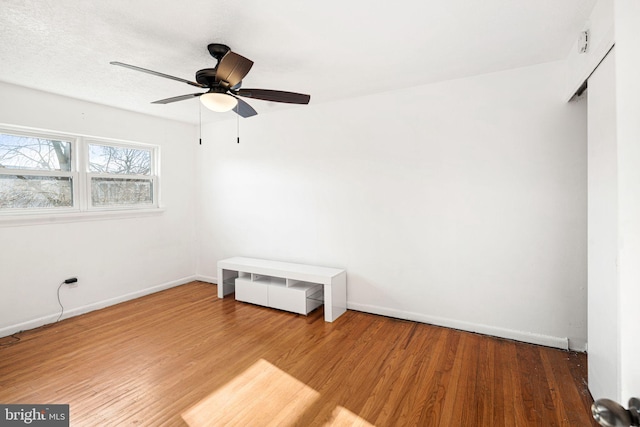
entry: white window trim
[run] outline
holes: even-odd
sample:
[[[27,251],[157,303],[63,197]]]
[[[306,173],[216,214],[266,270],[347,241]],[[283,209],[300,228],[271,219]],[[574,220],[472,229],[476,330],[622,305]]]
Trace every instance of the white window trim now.
[[[165,210],[161,203],[160,178],[160,146],[152,144],[77,134],[71,134],[39,129],[30,128],[0,123],[0,133],[11,133],[50,139],[55,138],[71,143],[73,168],[70,172],[41,170],[27,171],[19,169],[0,169],[0,174],[9,175],[17,174],[31,176],[68,176],[72,178],[72,193],[75,207],[20,209],[14,209],[7,211],[0,211],[0,227],[74,222],[126,218],[144,217],[163,213]],[[130,175],[100,174],[90,173],[87,146],[92,143],[103,145],[150,150],[152,154],[151,175]],[[92,177],[100,177],[150,180],[153,186],[153,205],[144,205],[91,206],[91,190],[90,181]]]
[[[83,180],[85,197],[82,199],[86,204],[86,211],[117,211],[129,209],[139,210],[160,208],[159,198],[160,194],[159,189],[159,147],[154,145],[139,143],[126,142],[101,138],[84,138],[82,146],[85,170],[86,179]],[[151,171],[150,175],[123,175],[103,173],[94,173],[89,171],[89,165],[87,148],[90,144],[111,146],[125,148],[137,148],[151,151]],[[136,179],[147,180],[152,182],[153,198],[153,204],[142,207],[138,205],[98,206],[93,206],[91,202],[92,199],[90,182],[92,178]]]

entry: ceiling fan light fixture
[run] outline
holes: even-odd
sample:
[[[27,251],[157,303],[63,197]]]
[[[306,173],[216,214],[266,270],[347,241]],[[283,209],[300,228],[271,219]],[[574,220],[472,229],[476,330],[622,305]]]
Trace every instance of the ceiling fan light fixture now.
[[[206,108],[216,112],[226,112],[232,110],[241,117],[246,118],[259,114],[242,98],[248,98],[266,101],[293,104],[308,104],[310,100],[310,95],[285,91],[265,89],[242,89],[240,84],[252,67],[253,61],[231,51],[228,46],[217,43],[208,44],[209,53],[217,60],[216,68],[207,68],[196,71],[195,81],[192,81],[140,67],[115,61],[109,62],[111,64],[160,77],[177,81],[208,91],[181,95],[155,101],[151,104],[167,104],[192,99],[197,96]]]
[[[225,112],[229,111],[235,107],[238,102],[236,98],[228,94],[222,93],[209,92],[202,95],[200,98],[201,103],[207,108],[213,111],[218,112]]]

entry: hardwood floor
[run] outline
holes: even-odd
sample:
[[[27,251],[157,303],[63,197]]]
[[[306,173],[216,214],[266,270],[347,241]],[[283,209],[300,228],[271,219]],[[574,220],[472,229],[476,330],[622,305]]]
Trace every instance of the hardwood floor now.
[[[0,403],[70,404],[71,426],[183,426],[198,427],[207,425],[282,426],[358,425],[363,426],[596,426],[590,415],[591,398],[585,385],[586,355],[350,311],[333,323],[324,323],[322,308],[306,317],[216,297],[216,285],[195,282],[16,335],[21,339],[15,343],[12,337],[0,338]]]

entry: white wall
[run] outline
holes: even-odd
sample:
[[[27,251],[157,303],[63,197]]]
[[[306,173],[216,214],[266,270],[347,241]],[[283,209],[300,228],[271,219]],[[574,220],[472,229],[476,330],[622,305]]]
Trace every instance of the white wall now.
[[[548,345],[584,349],[586,335],[586,102],[565,103],[566,63],[557,62],[325,104],[298,107],[276,114],[268,114],[240,121],[241,144],[235,144],[236,120],[207,126],[198,155],[201,209],[198,274],[214,280],[216,260],[239,255],[347,268],[348,274],[348,306],[354,309],[445,325]]]
[[[71,276],[78,276],[79,286],[74,289],[62,288],[61,298],[68,314],[76,314],[191,280],[194,276],[196,259],[195,254],[194,151],[197,144],[196,133],[193,126],[98,105],[6,84],[0,83],[0,123],[32,127],[57,131],[155,144],[161,147],[161,184],[163,213],[145,217],[5,227],[0,224],[0,336],[54,321],[60,312],[55,292],[60,282]]]

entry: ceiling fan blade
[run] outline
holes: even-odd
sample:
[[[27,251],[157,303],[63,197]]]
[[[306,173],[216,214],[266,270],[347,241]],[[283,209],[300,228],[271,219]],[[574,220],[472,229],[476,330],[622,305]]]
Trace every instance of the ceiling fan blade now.
[[[227,82],[231,88],[240,82],[247,74],[250,70],[254,62],[246,58],[233,52],[229,51],[220,61],[217,67],[216,76],[217,80]]]
[[[202,88],[208,87],[199,83],[187,80],[177,77],[162,73],[136,66],[119,62],[114,61],[109,63],[110,64],[119,66],[146,73],[165,78],[189,84],[190,85]]]
[[[258,114],[249,104],[242,100],[236,97],[238,104],[233,109],[233,111],[237,113],[239,115],[244,118],[246,118],[254,116]]]
[[[166,104],[170,103],[189,99],[203,95],[203,93],[193,93],[195,94],[190,94],[164,99],[152,102],[152,104]]]
[[[275,90],[259,89],[239,89],[235,94],[239,96],[250,98],[283,103],[302,104],[308,104],[310,100],[310,95]]]

